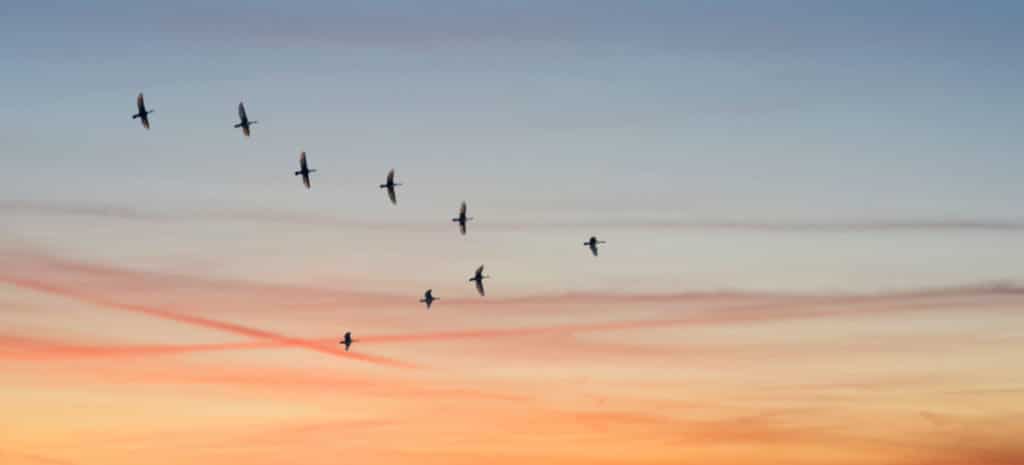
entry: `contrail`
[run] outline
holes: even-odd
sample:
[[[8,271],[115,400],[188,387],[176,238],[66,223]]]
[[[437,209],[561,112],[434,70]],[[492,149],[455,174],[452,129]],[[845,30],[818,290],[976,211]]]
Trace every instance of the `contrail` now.
[[[780,321],[838,316],[851,316],[897,311],[923,311],[967,305],[961,302],[928,302],[935,299],[949,299],[1024,296],[1024,290],[1009,285],[990,285],[923,290],[880,295],[819,297],[795,301],[767,302],[740,305],[705,311],[683,317],[504,329],[473,329],[427,333],[416,333],[365,335],[358,338],[362,344],[385,344],[517,337],[553,334],[571,334],[683,326],[766,321]],[[244,326],[137,305],[127,304],[82,295],[71,290],[31,280],[3,278],[6,282],[35,290],[67,296],[99,305],[112,307],[259,339],[264,342],[178,346],[111,347],[68,351],[74,356],[113,355],[136,353],[172,353],[269,348],[301,347],[335,356],[345,356],[385,365],[411,367],[408,363],[351,352],[346,353],[330,349],[335,340],[294,338]]]
[[[48,284],[35,280],[4,277],[2,281],[21,287],[47,293],[60,295],[99,306],[119,309],[125,311],[142,314],[190,325],[277,343],[284,347],[296,347],[340,358],[350,358],[380,365],[403,368],[416,368],[416,366],[405,362],[388,358],[353,352],[343,352],[306,339],[290,337],[268,331],[227,322],[204,318],[136,304],[129,304],[83,294],[72,289]]]

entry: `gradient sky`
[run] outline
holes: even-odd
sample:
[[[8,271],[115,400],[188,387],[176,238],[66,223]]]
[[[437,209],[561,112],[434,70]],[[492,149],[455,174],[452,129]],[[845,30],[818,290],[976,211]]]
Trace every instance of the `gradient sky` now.
[[[0,463],[17,465],[438,463],[663,464],[1007,465],[1024,463],[1024,369],[1024,267],[1022,154],[1024,7],[1020,2],[592,1],[163,2],[4,2],[0,7],[0,158],[0,412]],[[476,219],[464,238],[448,220],[464,199]],[[488,298],[478,298],[466,279],[481,262],[489,269]],[[150,132],[131,119],[138,91],[155,111]],[[302,150],[317,171],[308,192],[292,174]],[[240,99],[258,124],[249,140],[233,127]],[[403,184],[395,207],[377,187],[392,167]],[[593,234],[609,241],[597,260],[581,243]],[[428,287],[441,299],[429,313],[415,302]],[[359,340],[350,352],[339,352],[336,339],[348,330]]]

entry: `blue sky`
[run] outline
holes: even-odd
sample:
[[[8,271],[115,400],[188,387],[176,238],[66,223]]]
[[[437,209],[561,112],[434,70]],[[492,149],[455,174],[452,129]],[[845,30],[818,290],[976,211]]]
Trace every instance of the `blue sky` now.
[[[260,210],[319,214],[366,222],[445,222],[464,198],[478,216],[489,221],[680,221],[823,222],[1019,220],[1021,145],[1017,137],[1022,105],[1019,21],[1024,8],[1012,2],[829,2],[599,2],[315,2],[285,5],[277,2],[141,4],[132,2],[45,5],[9,2],[0,22],[0,64],[8,93],[0,121],[5,128],[0,194],[5,201],[128,207],[139,211]],[[376,186],[393,166],[404,183],[401,210],[387,209]],[[136,92],[143,90],[154,113],[152,131],[142,131],[131,117]],[[260,122],[249,141],[231,128],[239,99]],[[301,149],[319,171],[307,193],[291,175]],[[902,236],[884,242],[904,251],[919,247],[921,238]],[[665,256],[693,253],[667,241]],[[965,239],[948,236],[940,249],[954,248]],[[957,263],[981,260],[973,247]],[[730,253],[726,242],[709,249],[719,256]]]

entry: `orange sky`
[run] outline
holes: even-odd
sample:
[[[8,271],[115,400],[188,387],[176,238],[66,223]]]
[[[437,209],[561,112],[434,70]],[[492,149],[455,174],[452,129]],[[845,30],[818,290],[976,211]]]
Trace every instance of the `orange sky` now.
[[[1014,464],[1024,459],[1018,439],[1024,432],[1024,373],[1019,368],[1024,290],[1010,286],[970,285],[875,293],[685,292],[646,293],[585,291],[481,298],[453,296],[426,313],[410,296],[363,290],[359,282],[323,286],[229,278],[196,271],[162,271],[60,256],[33,246],[4,251],[0,292],[4,332],[0,336],[0,407],[7,418],[0,438],[0,456],[5,464],[178,464],[372,463],[731,464]],[[345,354],[335,341],[348,328],[359,341]]]

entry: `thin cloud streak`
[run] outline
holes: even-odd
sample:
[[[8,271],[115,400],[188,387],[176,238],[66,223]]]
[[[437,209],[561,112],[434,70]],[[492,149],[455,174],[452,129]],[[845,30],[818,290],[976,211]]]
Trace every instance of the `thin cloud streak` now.
[[[568,334],[705,325],[770,322],[830,317],[856,316],[883,313],[931,311],[951,307],[932,303],[916,303],[911,300],[939,297],[1023,297],[1022,290],[1016,288],[1008,290],[977,288],[964,288],[963,293],[941,291],[934,294],[910,293],[891,296],[861,297],[847,297],[829,300],[809,301],[804,303],[760,304],[745,305],[704,311],[683,317],[555,326],[505,329],[488,329],[427,333],[415,333],[384,335],[368,335],[361,338],[364,343],[396,343],[532,336],[555,334]],[[841,308],[821,308],[836,306]],[[900,304],[908,299],[912,301]],[[958,305],[951,308],[963,308]]]
[[[95,345],[78,345],[7,335],[0,335],[0,356],[8,360],[41,361],[39,360],[138,357],[185,354],[203,352],[256,349],[281,348],[286,346],[276,342],[254,342],[203,344],[157,344]]]
[[[882,312],[932,311],[948,308],[957,308],[969,304],[957,300],[965,299],[1018,298],[1024,295],[1024,288],[1004,283],[985,285],[938,288],[872,295],[822,295],[783,299],[773,296],[768,299],[745,304],[709,309],[682,317],[583,324],[501,329],[475,329],[429,333],[409,333],[360,336],[361,343],[399,343],[516,337],[551,334],[570,334],[695,325],[726,324],[863,315]],[[4,282],[28,288],[183,323],[264,340],[258,347],[300,347],[334,356],[346,356],[371,362],[395,366],[411,366],[407,363],[355,353],[346,354],[330,348],[337,342],[332,340],[295,338],[231,323],[193,316],[150,307],[123,303],[87,295],[70,288],[44,283],[40,280],[6,276],[0,276]],[[608,295],[587,295],[567,294],[547,297],[537,296],[509,300],[507,304],[532,302],[541,305],[562,305],[577,299],[603,301]],[[93,265],[59,262],[60,268],[86,274],[105,273],[124,279],[136,277],[137,273]],[[681,301],[694,298],[692,294],[636,295],[622,294],[617,297],[623,303]],[[197,351],[235,350],[247,347],[232,347],[202,346],[166,350]],[[712,294],[703,297],[745,296],[741,293]],[[151,348],[154,353],[165,349]]]
[[[416,368],[415,365],[393,359],[360,353],[342,351],[304,339],[286,336],[268,331],[228,322],[210,319],[136,304],[124,303],[104,298],[92,296],[73,290],[35,280],[3,277],[3,281],[16,286],[51,294],[59,295],[99,306],[152,316],[162,319],[190,325],[277,343],[282,346],[301,348],[338,358],[348,358],[396,368]]]
[[[581,221],[552,220],[492,221],[475,225],[477,229],[496,231],[510,231],[544,229],[585,229],[590,228],[634,230],[639,229],[678,230],[725,230],[734,231],[846,233],[887,231],[892,232],[944,232],[965,231],[1024,232],[1024,220],[967,219],[873,220],[827,222],[823,221],[779,221],[773,222],[714,220],[662,220],[621,218],[613,220]],[[269,210],[239,209],[176,211],[145,211],[131,207],[63,204],[28,201],[2,201],[0,211],[15,214],[88,217],[137,221],[176,221],[189,220],[212,221],[239,221],[339,228],[347,229],[386,230],[413,232],[448,230],[449,225],[444,222],[374,222],[345,219],[317,213],[295,213]]]
[[[598,304],[655,304],[753,301],[759,303],[788,304],[804,303],[855,304],[863,302],[1002,295],[1024,295],[1024,287],[1011,282],[992,282],[980,284],[895,291],[870,294],[844,293],[773,293],[736,290],[659,293],[600,292],[584,291],[488,299],[484,300],[455,298],[447,301],[451,306],[492,306]],[[227,290],[268,297],[275,295],[292,298],[297,295],[341,299],[346,299],[345,303],[363,307],[385,305],[406,305],[413,296],[255,282],[193,276],[179,274],[129,269],[58,258],[44,253],[7,250],[0,250],[0,256],[5,256],[17,274],[9,274],[10,279],[36,271],[52,281],[54,272],[70,273],[72,277],[111,280],[117,289],[165,288],[170,281],[190,288],[206,288],[223,292]],[[98,283],[91,283],[94,289]]]

